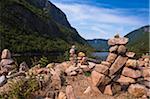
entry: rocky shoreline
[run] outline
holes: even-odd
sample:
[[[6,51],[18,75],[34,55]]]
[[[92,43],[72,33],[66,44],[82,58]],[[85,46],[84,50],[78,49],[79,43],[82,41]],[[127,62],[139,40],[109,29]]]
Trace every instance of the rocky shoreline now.
[[[21,99],[21,97],[28,99],[103,99],[104,96],[107,99],[116,99],[116,94],[123,93],[127,93],[127,97],[131,96],[134,99],[140,98],[145,99],[150,98],[150,56],[148,55],[142,56],[141,58],[137,59],[134,58],[135,54],[134,52],[129,52],[125,46],[128,42],[128,38],[116,36],[108,40],[108,44],[111,46],[109,50],[109,54],[106,60],[99,63],[89,62],[86,57],[85,53],[81,52],[77,55],[75,52],[75,48],[74,45],[70,51],[70,60],[60,63],[50,63],[45,67],[41,67],[39,64],[29,69],[25,62],[21,64],[17,70],[15,63],[11,58],[11,53],[5,49],[2,53],[2,59],[0,63],[0,98],[5,99],[9,98],[14,99]]]

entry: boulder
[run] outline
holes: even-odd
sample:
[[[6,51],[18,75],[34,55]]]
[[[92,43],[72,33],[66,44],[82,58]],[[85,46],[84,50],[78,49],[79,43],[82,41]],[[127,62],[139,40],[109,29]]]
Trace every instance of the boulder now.
[[[69,76],[71,72],[76,71],[79,67],[70,66],[70,67],[65,70],[65,74],[66,72]]]
[[[122,74],[119,79],[116,81],[122,84],[127,85],[131,83],[135,83],[135,80],[132,78],[123,76]]]
[[[123,45],[127,44],[128,40],[129,39],[124,37],[122,38],[113,38],[108,40],[108,45],[112,46],[115,45]]]
[[[26,62],[22,62],[19,67],[20,67],[19,70],[20,71],[28,71],[29,69],[28,64],[27,66]]]
[[[143,85],[149,88],[150,88],[150,81],[144,80],[140,80],[142,81],[138,81],[138,83]]]
[[[1,59],[11,59],[11,54],[9,50],[8,49],[4,49],[2,52]]]
[[[93,68],[97,65],[96,64],[92,62],[88,62],[89,65],[87,66],[91,69]]]
[[[67,99],[76,99],[73,89],[74,88],[70,85],[67,85],[66,89],[66,93]]]
[[[117,57],[117,54],[111,53],[110,52],[106,60],[108,62],[113,63]]]
[[[137,66],[140,67],[144,66],[145,64],[146,63],[142,60],[137,60]]]
[[[138,84],[131,84],[128,89],[128,92],[132,95],[136,97],[140,97],[144,95],[146,95],[146,87],[144,85]]]
[[[104,65],[100,64],[97,64],[94,69],[96,71],[103,74],[108,75],[108,67]]]
[[[102,74],[94,70],[93,72],[92,70],[91,76],[92,82],[92,86],[98,86],[102,81],[105,76]]]
[[[116,52],[118,48],[118,45],[117,45],[110,47],[109,52]]]
[[[124,54],[126,51],[127,50],[125,46],[124,45],[120,45],[117,50],[118,53],[120,54]]]
[[[101,64],[107,66],[109,68],[111,65],[111,63],[106,61],[102,61]]]
[[[144,68],[142,71],[142,76],[145,77],[150,77],[150,68]]]
[[[145,80],[150,82],[150,77],[144,77],[144,81]]]
[[[4,67],[5,65],[9,65],[14,64],[15,61],[12,59],[2,59],[0,63],[0,65]]]
[[[0,87],[4,85],[7,81],[6,77],[3,75],[1,76],[0,77]]]
[[[104,86],[110,83],[111,82],[111,78],[107,76],[103,77],[103,78],[100,83],[100,86]]]
[[[113,95],[121,91],[121,86],[119,84],[115,83],[113,84],[108,85],[105,87],[104,94],[109,95]]]
[[[125,66],[122,72],[122,75],[133,78],[136,78],[141,77],[141,72],[138,70],[134,70],[130,68],[126,67]]]
[[[136,68],[137,66],[137,61],[134,59],[128,59],[126,63],[127,68],[128,67],[131,67]]]
[[[134,52],[126,52],[126,56],[132,58],[136,55],[135,54]]]
[[[118,56],[114,63],[112,65],[109,70],[111,70],[109,72],[109,76],[111,76],[124,66],[124,65],[126,62],[128,58],[129,57]]]
[[[113,95],[114,93],[112,91],[111,85],[107,85],[105,88],[104,93],[106,95]]]

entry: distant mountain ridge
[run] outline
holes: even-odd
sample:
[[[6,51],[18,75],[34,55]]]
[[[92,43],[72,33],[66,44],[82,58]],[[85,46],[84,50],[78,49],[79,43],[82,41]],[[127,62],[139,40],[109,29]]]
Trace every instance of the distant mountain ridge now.
[[[124,36],[128,38],[129,38],[129,43],[128,41],[127,47],[129,51],[133,51],[140,55],[144,53],[146,53],[150,52],[149,47],[150,27],[149,25],[145,26],[144,26],[131,32]],[[95,39],[91,40],[87,40],[90,45],[98,51],[108,51],[109,45],[108,47],[107,41],[109,40],[99,39]]]
[[[95,39],[91,40],[87,40],[88,43],[94,48],[95,48],[96,51],[108,51],[109,45],[108,47],[107,41],[109,40],[101,39]]]
[[[149,45],[150,42],[149,41],[150,37],[149,39],[150,35],[150,25],[146,25],[148,26],[144,26],[131,32],[124,36],[128,38],[129,38],[129,42],[128,42],[127,46],[130,51],[134,51],[135,52],[140,54],[138,55],[142,55],[144,53],[149,53],[150,52]]]

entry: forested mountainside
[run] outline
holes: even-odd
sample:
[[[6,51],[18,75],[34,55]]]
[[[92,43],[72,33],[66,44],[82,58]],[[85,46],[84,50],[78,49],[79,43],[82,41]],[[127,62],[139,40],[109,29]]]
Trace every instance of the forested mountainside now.
[[[1,49],[7,48],[14,52],[47,52],[60,51],[64,51],[68,49],[73,44],[77,45],[78,49],[86,50],[90,48],[88,44],[85,39],[82,38],[78,33],[75,28],[72,27],[68,21],[66,16],[62,11],[49,1],[47,0],[1,0],[0,3],[0,29],[1,37],[0,35],[1,40],[0,45]]]

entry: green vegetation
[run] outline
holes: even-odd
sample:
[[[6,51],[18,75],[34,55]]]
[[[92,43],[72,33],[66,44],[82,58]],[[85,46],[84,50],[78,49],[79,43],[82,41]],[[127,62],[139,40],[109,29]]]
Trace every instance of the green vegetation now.
[[[150,26],[143,26],[145,27],[141,27],[141,28],[129,33],[130,34],[128,34],[124,37],[128,37],[129,39],[129,43],[127,45],[129,51],[132,51],[136,53],[137,57],[143,55],[141,54],[149,53],[149,30]]]
[[[10,82],[9,83],[11,91],[6,95],[2,96],[0,96],[1,97],[3,97],[3,99],[29,99],[27,98],[31,97],[32,92],[34,92],[39,89],[39,85],[36,79],[32,78],[28,79],[27,81],[22,78],[23,79],[19,79],[18,81],[13,80]]]
[[[35,53],[54,52],[64,52],[69,49],[72,44],[74,44],[82,50],[87,51],[87,49],[91,49],[84,39],[80,37],[80,36],[75,30],[75,29],[60,25],[60,24],[54,21],[48,13],[46,13],[47,11],[36,7],[25,0],[1,0],[0,3],[1,7],[0,11],[1,13],[0,18],[0,25],[1,41],[0,46],[1,46],[0,50],[7,48],[11,50],[12,52],[17,53],[33,52]]]
[[[91,75],[91,72],[84,72],[84,75],[88,77]]]
[[[46,67],[46,66],[49,62],[47,58],[47,57],[42,56],[44,57],[40,58],[39,63],[41,67]]]

